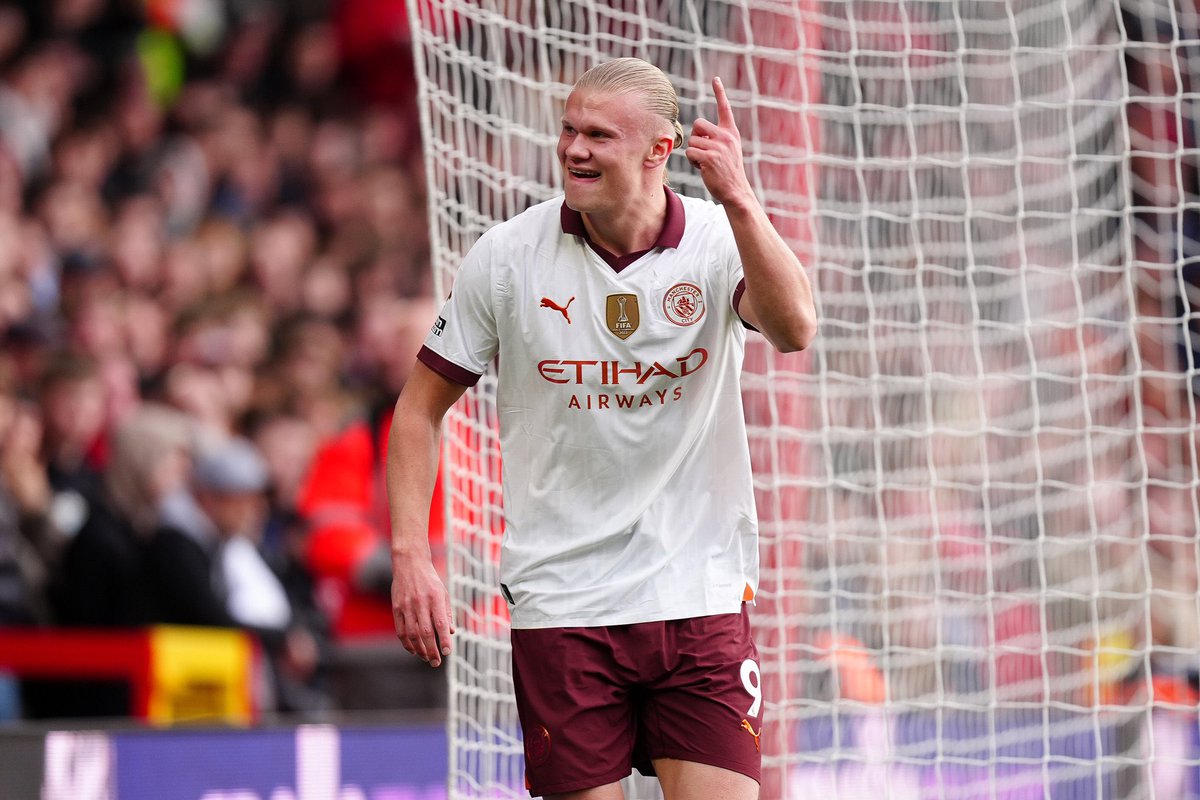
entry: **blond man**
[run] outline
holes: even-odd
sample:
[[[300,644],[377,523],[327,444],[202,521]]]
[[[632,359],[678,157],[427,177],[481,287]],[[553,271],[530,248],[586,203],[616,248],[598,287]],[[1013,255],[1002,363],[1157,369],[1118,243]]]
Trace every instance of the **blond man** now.
[[[440,425],[446,410],[496,362],[506,526],[502,549],[500,586],[511,611],[514,680],[525,745],[527,785],[532,795],[573,800],[620,799],[619,781],[634,769],[658,776],[667,800],[757,798],[764,697],[747,611],[758,581],[757,526],[739,379],[747,327],[761,332],[780,352],[806,348],[817,330],[811,289],[800,262],[771,225],[747,179],[732,109],[719,78],[713,81],[718,120],[696,120],[685,151],[715,202],[678,196],[665,184],[668,158],[684,141],[675,89],[659,69],[639,59],[618,59],[589,70],[576,83],[565,105],[557,150],[565,193],[490,229],[471,250],[398,402],[389,446],[388,477],[393,527],[393,605],[397,634],[407,649],[436,667],[450,652],[453,626],[447,592],[432,565],[424,533],[436,468]]]

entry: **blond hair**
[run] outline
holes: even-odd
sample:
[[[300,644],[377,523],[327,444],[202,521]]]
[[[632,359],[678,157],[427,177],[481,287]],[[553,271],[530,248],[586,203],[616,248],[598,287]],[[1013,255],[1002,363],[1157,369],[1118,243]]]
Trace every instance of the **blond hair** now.
[[[673,148],[681,148],[684,142],[684,132],[679,119],[679,101],[675,88],[669,79],[659,68],[639,58],[618,58],[589,69],[576,82],[574,88],[615,94],[632,93],[640,94],[646,100],[646,110],[671,124],[673,132]]]
[[[143,535],[150,533],[158,522],[159,505],[162,500],[158,471],[172,450],[182,450],[190,455],[197,428],[193,418],[169,406],[156,403],[145,403],[115,429],[112,451],[105,473],[107,488],[116,511],[129,521],[136,532]]]

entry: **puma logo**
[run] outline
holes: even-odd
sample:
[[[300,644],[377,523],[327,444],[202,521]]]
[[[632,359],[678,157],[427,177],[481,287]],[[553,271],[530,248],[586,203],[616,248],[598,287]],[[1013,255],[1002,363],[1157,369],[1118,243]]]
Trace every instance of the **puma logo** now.
[[[541,298],[540,308],[549,308],[557,311],[562,314],[569,325],[571,321],[568,311],[570,305],[576,299],[573,295],[565,305],[561,305],[546,297]]]
[[[760,739],[761,729],[756,733],[750,723],[744,718],[741,723],[741,727],[752,735],[754,739],[757,751],[761,753]]]

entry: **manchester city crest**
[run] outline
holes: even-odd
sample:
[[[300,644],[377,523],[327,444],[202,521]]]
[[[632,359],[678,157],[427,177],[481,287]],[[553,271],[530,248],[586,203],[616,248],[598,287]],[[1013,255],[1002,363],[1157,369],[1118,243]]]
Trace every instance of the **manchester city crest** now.
[[[695,324],[705,315],[705,304],[703,295],[699,287],[689,283],[680,283],[672,287],[664,296],[663,305],[664,312],[668,319],[676,325],[687,326]]]

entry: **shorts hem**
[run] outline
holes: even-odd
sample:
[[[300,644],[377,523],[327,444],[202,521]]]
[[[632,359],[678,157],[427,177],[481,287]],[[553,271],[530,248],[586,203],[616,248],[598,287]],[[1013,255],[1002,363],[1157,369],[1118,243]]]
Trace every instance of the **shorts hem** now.
[[[630,625],[687,620],[741,613],[744,607],[751,604],[739,599],[727,606],[722,604],[700,608],[695,607],[666,609],[649,612],[634,613],[626,612],[576,617],[567,615],[524,614],[512,609],[510,625],[511,630],[543,630],[549,628],[575,628],[616,627]]]
[[[621,781],[631,773],[631,768],[624,771],[616,770],[609,773],[595,777],[582,777],[575,780],[561,782],[547,786],[531,786],[528,791],[531,797],[542,797],[548,794],[558,794],[585,790]]]
[[[658,753],[650,757],[651,765],[654,760],[666,758],[717,767],[741,774],[752,779],[761,785],[761,762],[755,767],[749,767],[743,762],[736,762],[732,760],[709,756],[705,754],[690,752],[675,751]]]

